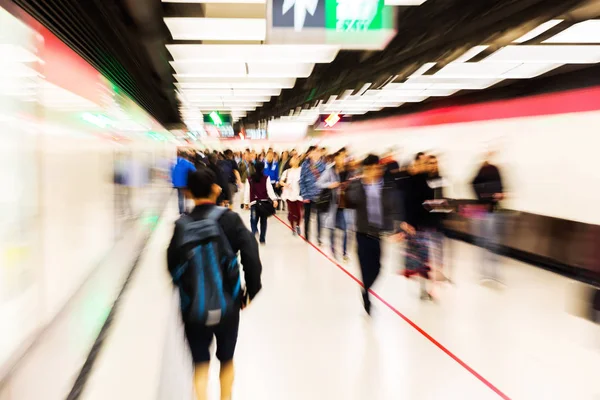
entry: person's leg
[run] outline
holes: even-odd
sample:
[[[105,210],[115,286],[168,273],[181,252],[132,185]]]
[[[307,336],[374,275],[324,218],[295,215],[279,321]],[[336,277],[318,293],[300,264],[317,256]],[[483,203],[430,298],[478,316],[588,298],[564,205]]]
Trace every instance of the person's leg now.
[[[185,196],[184,189],[182,188],[177,188],[178,200],[179,213],[182,214],[185,212]]]
[[[363,283],[364,283],[368,274],[368,269],[369,258],[367,246],[367,239],[366,235],[357,232],[356,235],[357,247],[357,251],[361,272],[362,279]],[[362,290],[362,294],[364,306],[365,310],[370,314],[370,301],[367,288],[365,284]]]
[[[358,254],[364,288],[363,289],[363,298],[365,309],[369,314],[371,304],[369,296],[369,290],[374,283],[380,271],[381,266],[380,261],[381,254],[380,239],[366,234],[357,233],[356,237],[357,241]]]
[[[230,319],[226,321],[220,326],[216,330],[217,349],[216,354],[221,363],[220,374],[221,400],[231,400],[234,378],[234,365],[233,360],[238,337],[239,325],[239,313],[235,313]]]
[[[288,221],[289,221],[292,228],[292,229],[296,229],[295,228],[296,221],[294,213],[295,209],[293,209],[292,202],[289,200],[286,201],[286,202],[288,206]]]
[[[322,228],[321,221],[321,213],[317,210],[316,214],[317,224],[317,241],[320,246],[322,244],[321,235]],[[315,203],[311,201],[311,205],[316,207]]]
[[[309,203],[303,203],[304,209],[304,235],[306,239],[306,240],[310,241],[310,223],[311,217],[312,205],[309,201]]]
[[[194,371],[194,384],[196,395],[196,400],[208,400],[208,394],[209,368],[209,362],[203,362],[205,363],[196,364]]]
[[[267,222],[268,219],[267,216],[261,215],[260,218],[260,241],[261,243],[265,243],[266,242]]]
[[[499,238],[500,227],[499,214],[491,212],[486,215],[486,233],[488,245],[488,263],[489,277],[494,280],[500,281],[500,266],[497,253],[499,250],[500,236]]]
[[[347,243],[348,239],[347,230],[347,226],[346,215],[345,210],[341,209],[342,210],[338,210],[338,228],[342,230],[343,238],[343,257],[346,258],[347,256]]]
[[[214,334],[212,330],[202,326],[186,325],[185,332],[192,356],[194,364],[194,384],[197,400],[207,400],[208,396],[207,392],[209,377],[210,349]]]
[[[258,217],[257,206],[252,204],[250,216],[251,228],[252,233],[255,235],[258,233]]]
[[[233,360],[229,360],[231,361],[221,362],[220,371],[221,400],[232,400],[232,392],[235,373]]]
[[[296,223],[296,234],[301,235],[300,227],[300,223],[302,219],[303,203],[300,201],[295,201],[288,204],[288,208],[293,209],[294,219],[295,217]]]
[[[334,259],[336,258],[335,243],[335,235],[336,231],[335,227],[332,229],[330,229],[330,239],[331,253]]]

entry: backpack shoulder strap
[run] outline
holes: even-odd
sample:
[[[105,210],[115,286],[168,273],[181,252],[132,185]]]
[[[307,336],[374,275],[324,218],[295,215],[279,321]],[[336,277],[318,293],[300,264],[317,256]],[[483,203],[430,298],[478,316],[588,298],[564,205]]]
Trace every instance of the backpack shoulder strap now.
[[[211,209],[205,217],[207,219],[217,222],[221,217],[228,209],[224,207],[216,206],[212,208]]]
[[[208,213],[205,218],[215,222],[216,226],[217,224],[220,230],[223,249],[229,258],[234,256],[233,250],[229,241],[218,221],[224,213],[230,210],[225,207],[215,206]]]

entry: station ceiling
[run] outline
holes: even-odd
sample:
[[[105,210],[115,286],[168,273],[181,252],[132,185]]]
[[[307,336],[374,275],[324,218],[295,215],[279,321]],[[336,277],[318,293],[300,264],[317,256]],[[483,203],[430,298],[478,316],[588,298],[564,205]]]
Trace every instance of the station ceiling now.
[[[189,115],[219,108],[226,112],[230,109],[238,120],[246,124],[296,114],[319,106],[321,110],[357,111],[362,118],[414,109],[416,103],[446,103],[472,90],[492,91],[495,87],[569,71],[568,65],[590,65],[600,61],[600,50],[592,43],[581,43],[581,31],[598,29],[600,34],[600,27],[577,27],[578,23],[600,15],[596,2],[580,0],[549,1],[545,0],[428,0],[419,5],[394,6],[396,33],[383,49],[350,49],[327,46],[300,47],[296,51],[283,44],[266,44],[269,4],[259,0],[231,0],[239,3],[217,0],[209,4],[188,0],[173,1],[147,0],[12,0],[48,28],[130,96],[166,127],[176,127]],[[587,59],[576,49],[564,47],[587,46]],[[456,80],[471,78],[470,85],[456,87]],[[522,37],[537,29],[539,33],[532,38]],[[535,61],[524,59],[537,56]],[[547,50],[554,45],[556,51]]]

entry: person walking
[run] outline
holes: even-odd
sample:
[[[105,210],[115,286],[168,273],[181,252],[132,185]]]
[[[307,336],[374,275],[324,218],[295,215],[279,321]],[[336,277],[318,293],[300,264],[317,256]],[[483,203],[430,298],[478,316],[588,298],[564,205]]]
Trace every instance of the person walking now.
[[[222,190],[218,184],[216,174],[208,168],[204,168],[189,174],[188,187],[195,204],[193,211],[187,216],[181,218],[176,225],[172,239],[167,251],[167,262],[169,271],[182,296],[182,312],[187,340],[194,364],[194,384],[197,400],[208,400],[209,367],[211,355],[210,349],[213,338],[216,338],[216,355],[220,362],[221,400],[231,400],[234,375],[234,365],[233,360],[237,342],[240,318],[240,310],[246,308],[262,288],[261,277],[262,267],[257,244],[255,239],[245,226],[238,214],[216,206],[216,202]],[[237,263],[237,253],[241,255],[241,263],[244,273],[245,289],[235,296],[236,288],[225,285],[221,288],[233,301],[227,317],[223,319],[216,325],[207,326],[194,320],[191,308],[185,306],[187,296],[199,297],[201,293],[193,293],[199,278],[193,274],[200,270],[189,268],[188,254],[200,244],[194,242],[182,243],[181,238],[191,232],[191,225],[200,221],[204,222],[210,219],[212,215],[221,215],[216,220],[222,231],[221,239],[226,240],[235,261],[235,268],[220,263],[220,275],[224,281],[239,281],[239,269]],[[224,247],[219,246],[220,257]]]
[[[241,183],[240,175],[238,169],[238,165],[234,159],[234,155],[233,151],[228,149],[223,154],[224,159],[219,161],[219,165],[222,170],[228,186],[229,190],[228,206],[231,208],[233,205],[235,198],[235,196]]]
[[[279,185],[280,171],[280,166],[277,154],[272,150],[274,149],[269,149],[267,153],[266,158],[264,162],[265,166],[264,170],[264,174],[269,177],[274,191],[277,196],[280,196],[281,193]]]
[[[379,162],[379,156],[369,154],[362,163],[363,169],[362,176],[351,180],[346,191],[346,206],[356,211],[356,234],[357,250],[363,284],[362,294],[365,311],[370,315],[371,311],[371,304],[369,292],[381,269],[381,236],[387,233],[396,233],[399,240],[403,235],[397,231],[398,222],[395,218],[399,213],[395,210],[398,205],[393,194],[393,188],[384,185],[383,176],[384,171]]]
[[[177,161],[172,171],[172,183],[178,194],[178,205],[180,214],[184,214],[186,211],[186,193],[188,173],[196,171],[194,164],[188,160],[188,155],[184,150],[180,149],[178,153]]]
[[[332,257],[336,258],[336,245],[335,235],[337,229],[341,230],[343,239],[343,260],[348,261],[347,248],[348,239],[347,234],[347,225],[345,211],[345,191],[348,175],[345,165],[345,161],[346,155],[344,150],[340,150],[334,154],[333,158],[334,162],[326,169],[317,182],[317,186],[322,190],[331,190],[331,200],[328,212],[323,214],[323,222],[326,228],[330,230],[330,242]]]
[[[426,207],[430,213],[429,225],[427,228],[427,234],[430,242],[431,254],[431,265],[436,267],[437,275],[441,275],[441,279],[451,282],[450,276],[443,273],[450,268],[446,264],[444,246],[445,236],[443,232],[444,221],[447,215],[450,211],[450,206],[445,198],[444,189],[447,185],[446,181],[440,173],[437,156],[431,155],[427,159],[427,164],[426,168],[428,172],[427,183],[433,194],[433,198],[428,202]]]
[[[229,207],[229,200],[231,197],[229,184],[226,175],[223,171],[219,164],[218,153],[214,152],[208,156],[208,162],[207,167],[215,173],[216,177],[217,183],[221,188],[222,190],[217,200],[217,205]]]
[[[245,204],[249,205],[251,212],[251,225],[252,233],[256,235],[259,233],[258,225],[260,221],[260,237],[259,242],[266,245],[267,219],[271,215],[269,208],[276,209],[278,204],[277,197],[274,191],[269,177],[264,174],[264,163],[257,163],[255,166],[255,173],[249,178],[245,187]]]
[[[405,208],[402,229],[407,233],[405,266],[404,275],[408,278],[415,276],[419,278],[421,289],[421,300],[432,300],[431,290],[427,287],[430,280],[430,243],[428,232],[431,221],[431,215],[426,207],[426,202],[434,198],[434,191],[428,186],[427,181],[429,176],[426,156],[418,153],[410,170],[411,176],[408,178],[404,204]]]
[[[306,240],[310,241],[310,229],[312,212],[315,210],[317,223],[317,241],[319,246],[322,244],[321,239],[321,221],[320,216],[316,208],[316,202],[318,199],[321,191],[317,185],[318,180],[325,169],[325,165],[321,162],[321,153],[315,146],[311,146],[307,151],[305,160],[302,164],[301,170],[300,187],[300,195],[303,199],[304,205],[304,233]]]
[[[251,159],[250,151],[246,150],[242,155],[241,160],[238,165],[238,169],[240,177],[241,184],[245,187],[248,179],[254,172],[254,164]],[[240,190],[240,208],[245,208],[244,197],[244,190]]]
[[[299,166],[299,159],[297,155],[289,159],[289,168],[284,171],[280,180],[280,184],[283,188],[282,193],[282,200],[287,202],[288,214],[288,219],[292,228],[294,235],[301,235],[300,224],[302,216],[303,204],[303,200],[300,194],[300,183],[301,169]]]
[[[477,222],[477,243],[482,249],[481,272],[483,280],[491,280],[500,281],[497,256],[494,254],[498,251],[500,235],[500,216],[498,212],[500,201],[504,199],[504,189],[502,179],[499,168],[492,164],[490,160],[494,157],[495,152],[488,152],[481,167],[472,182],[472,186],[481,207],[483,211],[481,217]]]

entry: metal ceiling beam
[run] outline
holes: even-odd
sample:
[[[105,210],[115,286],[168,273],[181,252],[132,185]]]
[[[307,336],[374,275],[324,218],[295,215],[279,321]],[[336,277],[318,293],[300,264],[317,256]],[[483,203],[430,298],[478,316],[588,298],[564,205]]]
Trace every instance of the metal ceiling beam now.
[[[361,62],[362,53],[351,55],[344,51],[332,64],[317,67],[312,76],[292,89],[284,92],[277,98],[249,115],[243,122],[253,122],[283,115],[287,110],[300,106],[309,100],[325,99],[345,89],[351,89],[362,83],[383,81],[393,75],[400,74],[406,75],[423,63],[437,60],[458,47],[480,44],[499,32],[507,31],[533,19],[546,16],[552,18],[562,14],[581,4],[584,0],[562,0],[558,2],[548,2],[544,0],[493,0],[483,1],[461,0],[430,0],[421,6],[404,9],[397,17],[398,33],[385,50]]]

